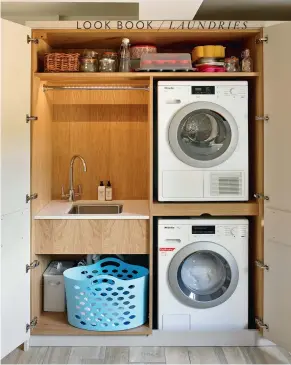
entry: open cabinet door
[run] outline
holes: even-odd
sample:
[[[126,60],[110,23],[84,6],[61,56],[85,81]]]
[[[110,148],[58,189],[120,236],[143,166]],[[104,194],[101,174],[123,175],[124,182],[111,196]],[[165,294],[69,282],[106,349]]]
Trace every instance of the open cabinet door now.
[[[1,171],[1,358],[29,339],[29,333],[26,329],[26,325],[30,323],[30,274],[26,272],[26,265],[30,263],[30,203],[26,201],[26,194],[30,194],[30,124],[26,122],[26,114],[30,114],[30,94],[31,72],[30,68],[31,46],[27,42],[27,35],[30,35],[30,29],[26,27],[1,19],[1,41],[2,45],[1,64]]]
[[[270,198],[265,203],[265,216],[264,261],[269,267],[264,276],[264,323],[268,325],[269,329],[264,331],[264,336],[275,343],[291,351],[291,116],[290,112],[291,102],[290,90],[291,84],[291,71],[290,67],[291,51],[290,42],[286,41],[291,35],[291,22],[285,23],[265,28],[265,36],[268,36],[268,42],[264,47],[264,76],[265,114],[269,114],[270,120],[265,124],[264,145],[265,170],[264,179],[265,183],[264,192]]]

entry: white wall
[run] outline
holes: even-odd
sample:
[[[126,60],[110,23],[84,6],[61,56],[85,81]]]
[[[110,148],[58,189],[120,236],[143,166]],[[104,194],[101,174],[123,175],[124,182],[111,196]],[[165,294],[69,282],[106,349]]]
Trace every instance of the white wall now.
[[[126,1],[114,0],[103,1],[89,0],[85,2],[79,2],[75,0],[65,0],[61,1],[53,0],[6,0],[2,5],[2,18],[11,19],[12,15],[15,19],[36,20],[35,16],[64,16],[67,21],[69,16],[78,19],[84,19],[85,15],[97,19],[109,20],[118,19],[165,20],[191,20],[193,19],[203,0],[130,0]],[[32,2],[35,4],[27,4]]]

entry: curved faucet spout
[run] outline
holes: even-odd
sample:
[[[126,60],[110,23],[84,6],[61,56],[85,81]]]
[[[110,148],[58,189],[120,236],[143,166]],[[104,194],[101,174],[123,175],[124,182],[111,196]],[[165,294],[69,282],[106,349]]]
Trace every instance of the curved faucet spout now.
[[[73,178],[73,173],[74,163],[77,158],[80,159],[83,165],[83,168],[84,172],[87,172],[87,166],[85,161],[83,157],[79,155],[74,155],[71,160],[70,163],[69,183],[69,201],[73,201],[75,200],[75,196]]]

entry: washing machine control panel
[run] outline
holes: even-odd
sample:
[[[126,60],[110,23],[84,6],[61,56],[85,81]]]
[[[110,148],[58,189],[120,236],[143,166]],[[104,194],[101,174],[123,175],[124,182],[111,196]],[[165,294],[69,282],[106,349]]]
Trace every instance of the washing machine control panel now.
[[[216,89],[216,93],[217,97],[238,97],[243,98],[247,97],[248,91],[247,92],[247,87],[243,86],[217,86]]]
[[[191,226],[191,237],[195,236],[196,239],[201,236],[202,240],[206,236],[232,237],[237,238],[237,237],[242,238],[247,237],[248,233],[248,226],[246,225],[204,225],[200,226],[196,225],[195,226]]]
[[[202,226],[194,225],[196,226],[192,226],[192,234],[201,235],[205,234],[207,235],[212,234],[210,235],[215,234],[215,225],[200,225]]]
[[[192,86],[191,89],[191,93],[195,95],[209,95],[207,94],[214,95],[215,93],[215,86],[201,86],[197,85],[199,86]]]
[[[210,225],[200,224],[186,224],[166,224],[164,225],[159,225],[159,245],[162,246],[170,244],[174,247],[178,247],[190,241],[197,240],[204,240],[213,239],[214,237],[227,238],[242,238],[248,237],[248,224],[216,224]]]
[[[217,234],[221,236],[230,237],[238,237],[242,238],[247,237],[248,233],[248,226],[246,225],[220,225],[215,227],[217,227]]]

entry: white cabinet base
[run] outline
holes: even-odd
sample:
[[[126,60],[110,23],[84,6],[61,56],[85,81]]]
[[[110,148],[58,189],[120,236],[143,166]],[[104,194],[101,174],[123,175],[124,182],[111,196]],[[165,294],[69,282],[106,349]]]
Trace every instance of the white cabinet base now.
[[[257,330],[248,330],[221,332],[178,332],[154,330],[151,336],[64,336],[30,336],[30,346],[72,346],[76,347],[81,346],[128,346],[129,343],[132,346],[271,346],[275,344],[261,337]]]

